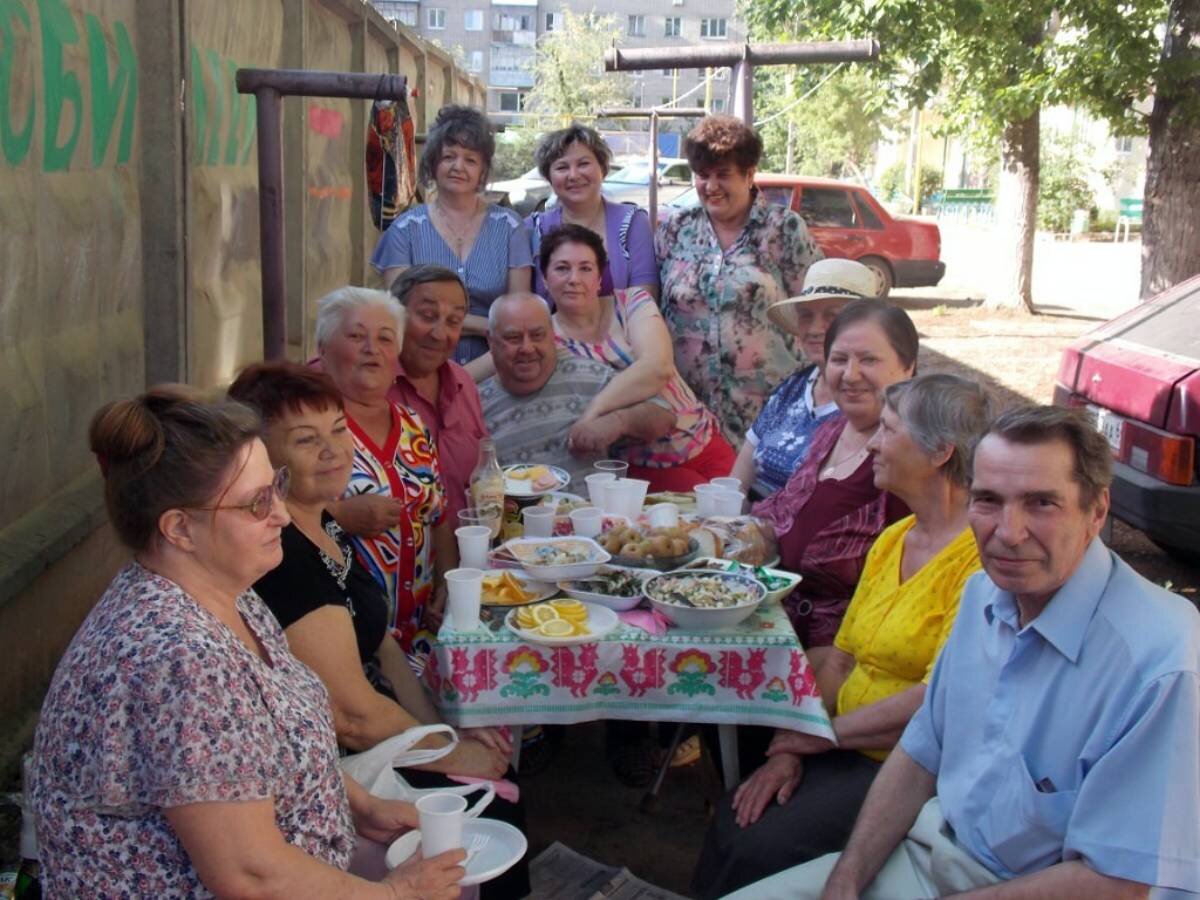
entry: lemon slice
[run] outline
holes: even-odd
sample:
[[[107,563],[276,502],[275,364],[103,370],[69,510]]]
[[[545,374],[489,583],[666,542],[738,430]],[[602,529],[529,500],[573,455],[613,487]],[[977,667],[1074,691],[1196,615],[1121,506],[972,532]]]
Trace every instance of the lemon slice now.
[[[544,604],[540,604],[532,607],[532,616],[535,622],[539,624],[544,624],[561,618],[558,611],[551,606]]]
[[[580,601],[574,599],[558,598],[549,601],[548,605],[561,613],[566,611],[575,610],[586,612],[586,609]]]
[[[587,626],[586,622],[569,623],[573,625],[573,635],[577,636],[590,635],[592,630]]]
[[[537,628],[537,632],[546,637],[567,637],[576,634],[576,628],[571,623],[561,619],[553,619],[544,622]]]

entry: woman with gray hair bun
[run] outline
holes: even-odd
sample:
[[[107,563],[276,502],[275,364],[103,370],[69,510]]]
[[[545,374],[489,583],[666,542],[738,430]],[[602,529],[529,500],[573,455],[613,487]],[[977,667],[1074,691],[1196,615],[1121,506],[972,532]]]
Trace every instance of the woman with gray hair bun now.
[[[384,286],[389,288],[404,269],[421,263],[447,267],[465,283],[469,297],[468,314],[462,323],[462,336],[453,359],[463,365],[486,352],[487,312],[492,302],[503,293],[530,290],[532,264],[528,234],[519,216],[513,211],[486,202],[482,195],[496,147],[491,127],[483,113],[469,106],[451,105],[441,109],[428,135],[420,162],[419,179],[427,190],[432,188],[432,201],[410,208],[396,218],[381,237],[371,258],[371,265],[382,274]]]
[[[965,581],[982,567],[973,534],[967,523],[968,484],[973,450],[993,417],[989,398],[981,387],[951,374],[929,374],[887,387],[878,432],[870,439],[875,487],[899,496],[913,513],[884,530],[870,549],[860,579],[833,644],[819,655],[814,674],[833,721],[837,747],[825,739],[786,730],[776,731],[765,762],[717,808],[693,883],[699,897],[722,896],[773,873],[843,848],[875,774],[920,705],[936,658],[952,627]]]
[[[344,287],[324,296],[318,303],[316,334],[321,368],[329,375],[343,398],[348,426],[354,438],[353,469],[345,498],[329,505],[330,512],[352,540],[357,555],[388,597],[388,624],[406,652],[412,652],[414,636],[428,613],[440,616],[441,594],[435,595],[435,568],[442,572],[457,565],[457,550],[449,520],[444,516],[445,500],[436,446],[424,421],[412,410],[387,398],[397,374],[406,323],[405,309],[387,292],[358,287]]]

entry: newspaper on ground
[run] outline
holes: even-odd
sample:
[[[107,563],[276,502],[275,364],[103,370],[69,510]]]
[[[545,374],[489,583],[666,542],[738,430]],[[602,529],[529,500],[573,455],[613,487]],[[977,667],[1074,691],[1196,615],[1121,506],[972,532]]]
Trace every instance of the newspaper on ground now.
[[[688,900],[682,896],[650,884],[636,877],[626,868],[605,865],[579,853],[556,841],[532,861],[530,872],[532,887],[531,900]]]

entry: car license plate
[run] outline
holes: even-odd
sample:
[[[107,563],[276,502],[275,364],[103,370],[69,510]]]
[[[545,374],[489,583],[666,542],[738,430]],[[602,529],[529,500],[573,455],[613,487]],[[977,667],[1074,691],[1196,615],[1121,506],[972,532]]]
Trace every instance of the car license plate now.
[[[1104,435],[1114,453],[1121,452],[1125,419],[1103,408],[1092,406],[1088,410],[1095,415],[1096,429]]]

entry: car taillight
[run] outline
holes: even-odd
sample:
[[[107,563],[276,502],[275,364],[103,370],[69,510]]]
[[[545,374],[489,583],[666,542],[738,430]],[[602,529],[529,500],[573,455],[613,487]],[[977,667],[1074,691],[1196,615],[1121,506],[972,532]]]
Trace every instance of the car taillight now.
[[[1195,440],[1189,436],[1178,435],[1132,420],[1126,420],[1122,451],[1123,461],[1132,467],[1167,483],[1186,486],[1194,483],[1196,467]]]

